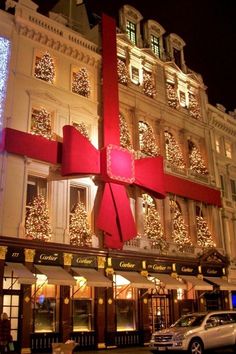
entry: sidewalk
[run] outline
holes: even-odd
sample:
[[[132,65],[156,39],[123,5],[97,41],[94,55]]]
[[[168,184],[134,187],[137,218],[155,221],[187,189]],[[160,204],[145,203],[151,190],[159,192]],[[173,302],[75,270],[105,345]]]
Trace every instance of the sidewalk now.
[[[148,346],[144,346],[146,347],[133,347],[117,348],[105,349],[101,349],[84,351],[80,351],[77,353],[82,354],[135,354],[133,353],[138,354],[149,354],[150,352]]]

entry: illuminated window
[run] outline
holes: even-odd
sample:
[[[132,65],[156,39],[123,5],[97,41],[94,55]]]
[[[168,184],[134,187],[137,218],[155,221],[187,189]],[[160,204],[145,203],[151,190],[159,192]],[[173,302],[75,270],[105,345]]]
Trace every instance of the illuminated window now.
[[[27,191],[26,208],[27,210],[33,201],[36,196],[40,195],[43,195],[46,199],[47,193],[47,180],[44,178],[37,177],[35,176],[30,176],[29,174],[27,184]]]
[[[71,294],[72,301],[73,321],[73,331],[89,331],[93,330],[94,324],[93,308],[92,293],[92,287],[86,285],[86,279],[82,277],[77,277],[77,285],[71,288]]]
[[[132,21],[127,20],[126,25],[126,32],[128,36],[128,37],[135,46],[136,44],[136,27],[135,23],[131,22]]]
[[[59,288],[54,285],[50,285],[46,283],[46,279],[39,277],[36,285],[32,285],[32,293],[31,298],[33,314],[33,324],[34,332],[41,333],[54,332],[58,331],[59,327]]]
[[[156,142],[155,136],[152,128],[148,123],[141,121],[140,120],[138,124],[139,132],[139,144],[141,153],[145,155],[146,156],[158,156],[160,152]]]
[[[86,207],[86,188],[80,186],[74,185],[72,184],[70,187],[70,213],[72,213],[76,205],[80,202],[84,204]]]
[[[236,181],[231,179],[230,182],[231,186],[232,200],[235,201],[236,201]]]
[[[215,140],[215,144],[216,150],[219,154],[220,152],[220,139],[218,136]]]
[[[139,69],[133,66],[132,65],[131,72],[131,76],[132,82],[136,84],[137,85],[139,85],[140,81],[139,80]]]
[[[156,54],[159,58],[160,56],[160,42],[159,38],[153,35],[151,35],[151,48],[155,55]]]
[[[35,57],[34,76],[39,79],[47,82],[52,84],[55,80],[56,71],[55,66],[55,62],[53,58],[49,52],[46,52],[42,54],[41,53],[36,55]]]
[[[72,92],[83,96],[85,97],[89,97],[90,95],[90,83],[89,76],[88,72],[86,68],[82,68],[78,69],[73,69],[72,72]]]
[[[230,143],[226,142],[225,143],[225,153],[226,157],[231,158],[232,158],[232,147]]]
[[[137,296],[137,289],[130,286],[130,282],[125,278],[119,275],[114,275],[113,280],[115,285],[114,288],[114,295],[116,307],[117,331],[127,331],[136,329],[135,320],[135,300]]]
[[[42,136],[48,139],[52,139],[53,134],[52,129],[52,123],[53,121],[51,112],[49,112],[44,108],[40,107],[42,108],[34,108],[32,109],[31,118],[31,125],[30,130],[31,134]]]

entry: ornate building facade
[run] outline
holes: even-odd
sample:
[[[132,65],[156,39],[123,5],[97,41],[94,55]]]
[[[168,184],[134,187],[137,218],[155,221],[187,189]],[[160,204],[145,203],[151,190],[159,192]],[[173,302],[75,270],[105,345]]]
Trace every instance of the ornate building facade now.
[[[177,319],[179,315],[190,311],[232,307],[236,282],[233,275],[234,261],[234,175],[233,156],[229,157],[229,144],[233,155],[234,139],[233,118],[208,104],[206,89],[202,77],[188,68],[184,58],[184,42],[177,34],[167,34],[160,24],[152,20],[143,21],[142,13],[127,4],[120,9],[118,22],[104,15],[92,29],[89,25],[85,7],[72,2],[74,18],[68,19],[64,2],[60,0],[48,17],[37,12],[37,5],[30,0],[8,1],[6,11],[1,11],[0,42],[1,69],[0,110],[1,131],[0,248],[0,310],[9,313],[14,341],[22,352],[51,351],[52,344],[73,339],[83,348],[96,348],[120,346],[143,345],[149,341],[151,332],[160,326],[167,326]],[[226,175],[232,188],[232,200],[222,193]],[[221,155],[224,140],[224,155]]]

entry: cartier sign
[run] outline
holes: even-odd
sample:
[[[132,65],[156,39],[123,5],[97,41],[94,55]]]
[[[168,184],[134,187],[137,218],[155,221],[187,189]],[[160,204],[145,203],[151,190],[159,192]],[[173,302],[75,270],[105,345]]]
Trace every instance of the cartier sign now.
[[[147,262],[147,268],[148,272],[166,273],[171,273],[172,271],[172,263],[168,262],[164,263],[151,262]]]
[[[194,264],[183,264],[179,263],[181,264],[176,264],[176,272],[181,275],[181,274],[184,275],[197,275],[198,273],[198,266]]]
[[[75,254],[73,255],[72,266],[83,267],[96,268],[97,266],[96,257],[87,257],[79,255],[75,255]]]
[[[222,267],[210,267],[204,266],[203,268],[202,266],[202,271],[203,275],[208,276],[216,277],[220,277],[224,274],[223,273]]]
[[[141,261],[134,260],[130,259],[115,259],[113,257],[112,261],[112,264],[114,268],[114,269],[121,270],[139,271],[142,269],[141,265]]]
[[[56,252],[52,252],[40,251],[42,252],[37,251],[35,257],[35,263],[44,264],[58,265],[63,264],[62,259],[62,255]]]

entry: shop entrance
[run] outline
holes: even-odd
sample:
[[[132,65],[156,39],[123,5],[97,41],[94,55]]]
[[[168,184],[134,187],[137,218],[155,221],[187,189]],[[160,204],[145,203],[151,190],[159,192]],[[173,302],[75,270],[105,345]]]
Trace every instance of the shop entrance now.
[[[151,295],[151,296],[149,300],[149,324],[151,331],[152,332],[153,332],[160,329],[168,327],[170,324],[170,304],[169,297],[166,295]]]

